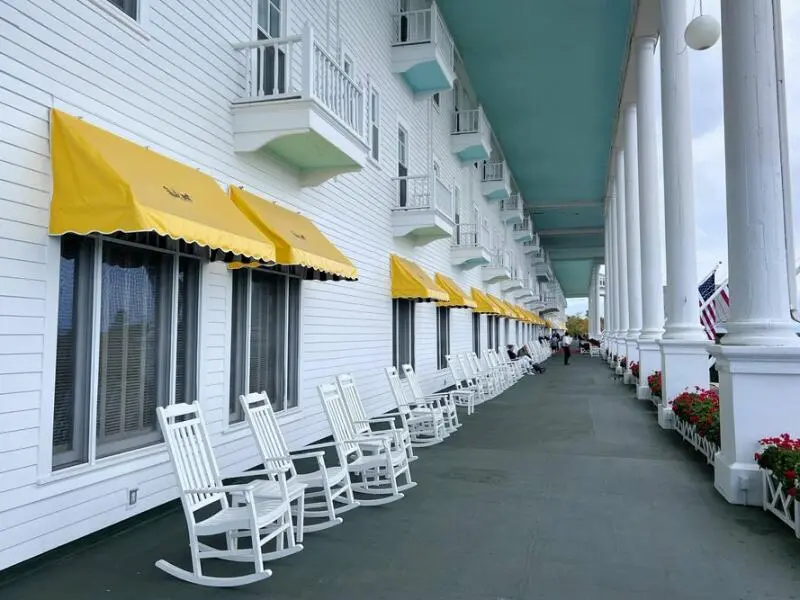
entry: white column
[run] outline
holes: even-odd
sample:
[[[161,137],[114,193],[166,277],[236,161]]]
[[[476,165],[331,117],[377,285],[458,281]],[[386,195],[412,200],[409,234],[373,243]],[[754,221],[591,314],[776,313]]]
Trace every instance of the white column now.
[[[613,300],[614,328],[613,335],[614,339],[613,348],[613,354],[619,355],[619,342],[621,334],[620,322],[621,324],[620,299],[619,246],[617,213],[618,205],[616,199],[615,185],[612,180],[611,188],[609,193],[610,215],[610,238],[612,253],[612,272],[614,285],[613,290]]]
[[[684,35],[687,19],[686,3],[672,0],[661,0],[661,85],[667,276],[667,319],[665,331],[660,343],[663,375],[662,401],[659,410],[659,423],[666,428],[671,427],[673,414],[667,403],[686,389],[709,386],[707,340],[699,320],[699,301],[696,259],[695,210],[694,206],[689,61]]]
[[[638,168],[637,115],[635,103],[628,103],[623,109],[623,131],[625,158],[624,170],[627,229],[626,241],[628,252],[627,264],[628,282],[628,308],[629,314],[628,345],[630,350],[632,345],[636,347],[635,359],[638,363],[638,339],[641,333],[642,323],[641,249]]]
[[[661,208],[658,192],[656,129],[655,65],[654,61],[655,37],[640,37],[633,42],[636,62],[637,113],[640,221],[640,234],[645,243],[641,245],[642,308],[643,322],[639,340],[640,362],[640,386],[638,392],[639,398],[649,399],[649,390],[646,384],[647,376],[661,368],[661,360],[658,342],[663,332],[664,309],[661,263],[660,226],[659,212]]]
[[[753,456],[759,438],[787,432],[794,437],[800,435],[800,339],[794,333],[789,314],[787,269],[783,217],[783,198],[773,16],[772,0],[722,3],[724,118],[725,125],[728,253],[731,312],[722,345],[712,347],[720,374],[721,451],[715,460],[715,487],[732,503],[761,504],[761,486]]]
[[[616,148],[614,152],[614,175],[616,198],[615,202],[616,208],[616,224],[615,233],[617,240],[617,264],[619,275],[618,291],[619,295],[620,317],[619,327],[620,333],[619,356],[627,358],[627,339],[629,324],[628,300],[627,263],[627,246],[626,203],[625,199],[626,191],[624,177],[624,154],[621,148]],[[620,367],[617,372],[622,375],[625,371]],[[630,378],[629,374],[625,379],[626,383]]]

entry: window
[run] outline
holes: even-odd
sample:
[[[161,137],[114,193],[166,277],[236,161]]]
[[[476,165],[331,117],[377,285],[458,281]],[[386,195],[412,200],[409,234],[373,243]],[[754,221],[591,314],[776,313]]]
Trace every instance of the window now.
[[[346,53],[343,53],[342,60],[342,67],[346,75],[347,75],[351,78],[354,78],[354,65],[352,57]]]
[[[520,323],[516,321],[515,326],[515,340],[517,344],[521,344],[521,339]]]
[[[433,106],[438,110],[440,107],[440,100],[441,102],[440,94],[441,93],[438,92],[434,93],[432,98]]]
[[[110,3],[132,19],[137,20],[139,19],[139,0],[108,0]]]
[[[453,191],[453,212],[455,228],[455,245],[459,245],[462,243],[460,231],[461,215],[461,208],[460,189],[458,186],[454,186]]]
[[[371,156],[374,161],[379,161],[380,153],[380,100],[378,92],[374,88],[370,88],[370,134]]]
[[[398,141],[397,157],[398,161],[399,193],[399,207],[405,207],[407,203],[407,194],[408,158],[408,136],[407,132],[402,126],[398,125],[398,133],[397,137]]]
[[[286,52],[278,46],[266,46],[262,52],[257,53],[257,71],[262,79],[258,87],[266,95],[286,94]],[[283,0],[256,0],[257,4],[256,15],[256,40],[262,40],[281,38],[283,25]]]
[[[437,346],[438,350],[437,361],[437,370],[447,369],[447,362],[446,357],[450,352],[450,308],[437,307]]]
[[[242,421],[243,417],[239,396],[248,393],[267,391],[274,411],[281,411],[298,406],[298,384],[300,301],[300,280],[280,274],[257,270],[240,269],[233,272],[231,359],[229,410],[231,423]]]
[[[415,365],[415,321],[414,314],[415,306],[413,302],[409,300],[399,299],[393,300],[393,363],[402,374],[401,366],[405,364],[410,364],[413,368]]]
[[[188,245],[146,234],[112,238],[64,236],[61,242],[53,432],[53,470],[89,462],[160,442],[162,438],[157,425],[156,408],[174,402],[190,402],[196,399],[200,262]]]
[[[496,318],[494,315],[487,315],[486,321],[487,323],[487,349],[495,348],[495,333],[494,322]]]
[[[480,331],[481,322],[480,313],[472,313],[472,328],[473,346],[473,350],[479,358],[481,355],[481,329]]]
[[[494,319],[494,349],[499,352],[500,346],[500,325],[501,317],[497,316]]]

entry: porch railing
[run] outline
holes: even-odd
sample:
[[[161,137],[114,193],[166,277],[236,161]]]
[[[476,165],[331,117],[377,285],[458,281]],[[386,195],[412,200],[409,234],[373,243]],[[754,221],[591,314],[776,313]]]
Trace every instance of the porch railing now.
[[[520,194],[512,194],[510,197],[501,201],[501,211],[520,211],[523,209],[523,205],[522,198]]]
[[[504,179],[505,163],[503,162],[484,162],[483,166],[482,181],[501,181]]]
[[[481,106],[479,108],[471,110],[462,110],[453,112],[452,134],[458,134],[479,133],[488,132],[489,127],[488,122]]]
[[[365,113],[364,90],[343,69],[337,60],[315,41],[313,28],[307,23],[302,34],[290,36],[245,42],[233,45],[235,49],[245,51],[247,58],[247,97],[243,98],[244,102],[285,100],[294,98],[314,99],[345,127],[363,141],[365,134]]]
[[[515,223],[513,227],[513,231],[518,232],[528,232],[532,233],[532,223],[530,218],[531,217],[527,215],[523,217],[522,223]]]
[[[453,71],[454,65],[454,42],[434,1],[430,8],[397,12],[394,16],[394,30],[393,45],[410,45],[426,43],[432,43],[438,48],[445,60],[448,67]]]
[[[453,210],[453,200],[452,191],[434,175],[430,175],[416,175],[399,177],[395,178],[396,192],[394,210],[408,210],[435,209],[449,218],[452,218]]]
[[[457,225],[455,235],[453,239],[453,246],[462,247],[477,247],[480,245],[481,237],[481,232],[479,228],[476,224],[468,223],[462,223]]]

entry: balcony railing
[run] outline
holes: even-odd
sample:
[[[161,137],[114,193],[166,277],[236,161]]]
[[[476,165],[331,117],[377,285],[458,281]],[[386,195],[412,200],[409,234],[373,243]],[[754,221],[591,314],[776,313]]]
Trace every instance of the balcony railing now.
[[[477,247],[480,243],[480,229],[477,225],[468,223],[457,224],[455,235],[453,241],[453,246],[464,247]]]
[[[482,181],[503,181],[504,178],[505,162],[484,162],[482,172]]]
[[[523,203],[522,198],[520,194],[512,194],[510,197],[501,201],[501,211],[523,211]]]
[[[436,4],[432,3],[431,8],[399,12],[394,15],[394,30],[393,45],[410,45],[426,43],[433,43],[442,55],[448,67],[452,70],[454,66],[454,43]]]
[[[447,217],[452,219],[453,207],[453,200],[452,191],[433,174],[427,175],[407,176],[395,178],[396,186],[396,192],[394,210],[407,211],[412,210],[435,209]]]
[[[452,134],[463,134],[489,132],[489,125],[482,107],[477,108],[479,109],[454,111],[453,117]]]
[[[234,45],[234,48],[246,52],[248,57],[247,85],[248,97],[244,98],[244,102],[286,100],[295,98],[315,100],[345,127],[361,140],[365,138],[365,106],[363,90],[343,69],[336,60],[315,41],[312,27],[307,24],[302,35],[298,35],[246,42]]]
[[[521,223],[515,223],[513,226],[513,232],[523,234],[528,233],[532,236],[533,232],[533,228],[532,223],[530,216],[524,216]]]

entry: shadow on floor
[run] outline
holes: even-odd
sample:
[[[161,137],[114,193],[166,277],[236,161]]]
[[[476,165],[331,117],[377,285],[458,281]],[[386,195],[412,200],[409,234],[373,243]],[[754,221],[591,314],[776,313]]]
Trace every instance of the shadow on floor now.
[[[711,468],[674,433],[659,429],[651,403],[637,401],[627,387],[612,381],[609,370],[601,360],[576,354],[566,368],[554,357],[544,375],[527,378],[493,401],[480,406],[455,436],[440,446],[420,451],[412,472],[419,485],[397,504],[348,512],[343,526],[306,536],[304,552],[272,564],[273,578],[246,588],[221,590],[197,587],[174,580],[152,566],[159,557],[189,566],[183,513],[172,511],[69,556],[48,563],[0,588],[1,600],[143,600],[193,600],[266,597],[275,600],[627,600],[759,600],[800,598],[800,544],[785,525],[759,509],[728,505],[713,488]]]

